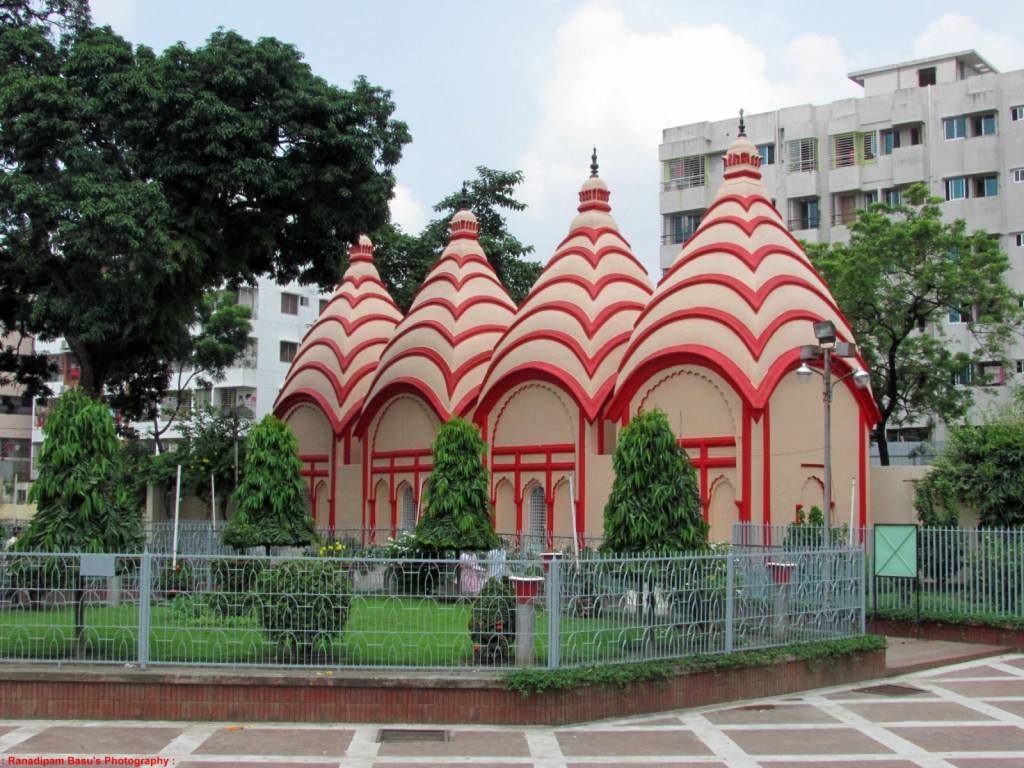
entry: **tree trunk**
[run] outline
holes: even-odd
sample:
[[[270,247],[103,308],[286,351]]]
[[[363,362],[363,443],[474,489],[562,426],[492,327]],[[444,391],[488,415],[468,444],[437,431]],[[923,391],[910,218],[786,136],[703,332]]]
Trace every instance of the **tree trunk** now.
[[[875,427],[874,433],[875,439],[879,452],[879,461],[882,466],[890,466],[890,460],[887,440],[885,434],[885,424],[881,423]]]

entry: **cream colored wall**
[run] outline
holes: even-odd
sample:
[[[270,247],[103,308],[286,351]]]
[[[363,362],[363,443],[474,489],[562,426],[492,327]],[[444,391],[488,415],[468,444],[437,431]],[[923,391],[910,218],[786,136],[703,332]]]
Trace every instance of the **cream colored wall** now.
[[[370,451],[391,451],[430,448],[441,423],[430,407],[417,397],[410,395],[400,395],[391,399],[381,408],[370,429]]]
[[[871,466],[869,474],[871,479],[869,509],[869,525],[880,524],[914,524],[918,522],[913,506],[914,482],[924,477],[932,467],[926,466]],[[976,525],[976,520],[962,516],[961,524],[967,526]]]
[[[585,533],[589,536],[603,537],[604,525],[604,510],[609,497],[614,476],[611,455],[589,454],[587,458],[586,493],[585,526]]]
[[[330,423],[319,407],[311,404],[302,404],[288,412],[283,420],[292,430],[299,442],[299,454],[313,454],[330,455],[333,435]]]
[[[24,521],[29,519],[35,514],[36,504],[20,504],[2,503],[0,506],[0,520],[13,520]]]
[[[363,482],[362,465],[358,464],[348,465],[341,464],[334,467],[335,485],[335,526],[339,529],[362,529],[364,526],[362,496]]]

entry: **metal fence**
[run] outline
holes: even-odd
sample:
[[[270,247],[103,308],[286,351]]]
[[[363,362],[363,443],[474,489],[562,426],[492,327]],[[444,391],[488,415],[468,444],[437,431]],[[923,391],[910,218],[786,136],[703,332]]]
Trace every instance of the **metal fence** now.
[[[864,549],[869,569],[867,583],[869,610],[920,613],[925,616],[1024,620],[1024,529],[936,528],[919,526],[917,533],[917,579],[873,577],[875,528],[851,528],[844,525],[830,529],[832,547],[860,546]],[[766,552],[785,549],[815,549],[823,546],[824,534],[822,527],[808,525],[774,526],[739,524],[734,527],[733,544],[746,550],[761,549]]]
[[[235,550],[221,543],[221,534],[227,523],[220,521],[213,523],[208,521],[188,520],[179,522],[176,531],[174,522],[146,522],[144,526],[148,551],[155,553],[194,555],[229,555],[238,554]],[[549,551],[573,552],[577,550],[595,549],[600,545],[601,537],[590,535],[578,537],[554,535],[535,536],[524,532],[498,533],[503,549],[525,555],[537,555]],[[323,542],[343,542],[350,548],[369,550],[385,547],[390,536],[399,537],[405,532],[401,530],[390,531],[358,528],[346,529],[340,528],[330,529],[324,528],[317,531]],[[278,551],[274,554],[294,554],[295,551]]]
[[[289,558],[151,554],[123,556],[8,553],[3,560],[3,591],[0,597],[0,660],[12,662],[74,662],[150,665],[313,666],[321,667],[455,669],[482,665],[562,667],[718,653],[864,634],[864,550],[744,552],[728,547],[707,556],[655,559],[624,558],[534,559],[501,552],[450,560],[311,557]]]

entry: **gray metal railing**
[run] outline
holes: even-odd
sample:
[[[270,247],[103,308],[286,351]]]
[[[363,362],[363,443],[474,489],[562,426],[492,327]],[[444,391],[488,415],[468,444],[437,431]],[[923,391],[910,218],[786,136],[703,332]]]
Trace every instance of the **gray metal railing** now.
[[[566,667],[622,661],[672,658],[695,653],[718,653],[858,635],[864,633],[864,554],[861,548],[831,550],[826,557],[812,551],[742,551],[726,547],[704,556],[654,559],[597,557],[536,559],[500,551],[448,560],[312,557],[218,557],[207,555],[101,555],[8,553],[3,561],[3,590],[0,596],[0,661],[111,663],[123,665],[201,665],[453,669],[477,665]]]
[[[885,611],[916,612],[920,609],[922,615],[1024,620],[1024,529],[945,528],[919,526],[917,534],[917,579],[880,577],[872,579],[873,567],[868,570],[868,607]],[[822,546],[823,534],[821,526],[804,525],[776,526],[737,524],[733,532],[733,545],[746,549],[816,548]],[[865,550],[868,565],[872,566],[874,555],[874,528],[849,527],[845,525],[831,528],[830,537],[834,546],[860,546]]]

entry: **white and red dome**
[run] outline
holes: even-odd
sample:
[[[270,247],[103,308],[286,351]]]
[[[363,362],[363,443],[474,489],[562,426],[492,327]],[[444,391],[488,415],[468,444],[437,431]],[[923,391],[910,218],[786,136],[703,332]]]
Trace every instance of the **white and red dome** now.
[[[496,348],[481,395],[482,405],[522,381],[544,378],[568,390],[591,422],[597,417],[613,389],[617,372],[636,320],[654,290],[646,271],[634,256],[611,214],[608,187],[596,174],[596,157],[592,176],[585,181],[580,192],[578,212],[569,231],[519,309],[514,322]]]
[[[834,321],[840,341],[852,341],[852,331],[824,283],[770,201],[762,182],[758,150],[742,133],[726,153],[724,181],[695,235],[687,242],[639,318],[623,361],[609,414],[619,416],[638,387],[656,371],[677,363],[693,363],[716,370],[725,377],[754,409],[763,409],[781,377],[795,366],[801,345],[813,344],[812,323],[821,320]],[[874,409],[869,393],[863,392],[862,404]]]
[[[432,404],[442,421],[453,415],[465,415],[475,405],[482,381],[496,344],[512,322],[516,308],[479,245],[477,219],[469,210],[459,210],[452,219],[450,242],[420,288],[407,315],[398,326],[382,355],[367,402],[376,402],[390,393],[415,392]]]
[[[358,419],[382,352],[402,317],[402,313],[385,288],[373,261],[373,245],[365,235],[349,251],[349,265],[341,282],[317,320],[304,337],[275,404],[274,413],[281,417],[298,402],[316,402],[327,416],[336,435]]]

